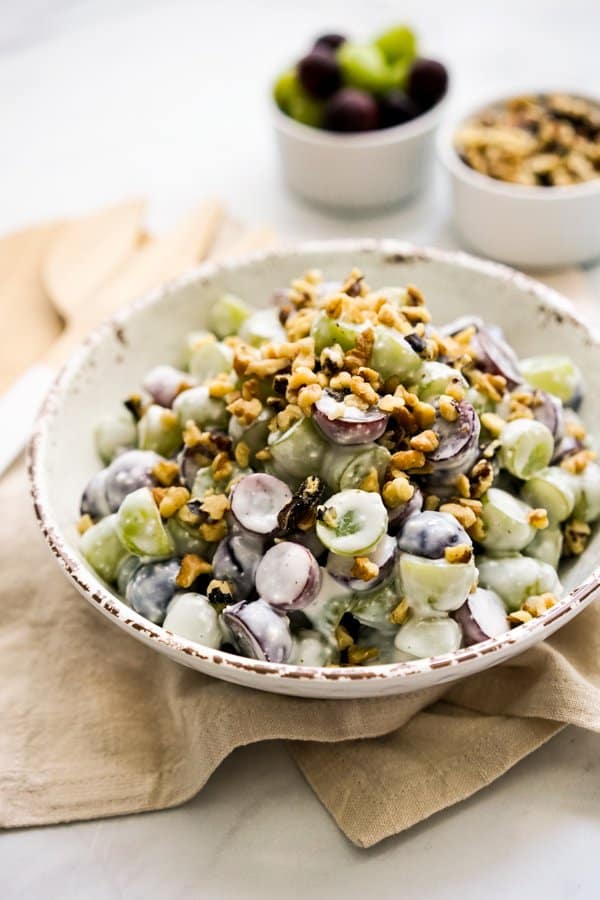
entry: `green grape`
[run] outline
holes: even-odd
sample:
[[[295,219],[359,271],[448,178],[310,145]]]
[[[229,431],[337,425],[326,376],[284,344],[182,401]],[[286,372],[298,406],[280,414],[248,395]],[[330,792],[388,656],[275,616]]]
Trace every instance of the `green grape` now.
[[[394,71],[388,64],[382,51],[376,46],[368,44],[360,44],[349,42],[344,42],[337,52],[337,58],[342,71],[344,81],[347,85],[375,93],[382,93],[396,86]]]
[[[527,545],[523,551],[524,555],[529,556],[548,564],[557,569],[560,561],[563,543],[563,535],[559,528],[549,528],[538,530],[532,542]]]
[[[320,470],[323,456],[327,445],[310,418],[304,418],[294,423],[285,433],[273,432],[269,437],[269,449],[276,468],[283,473],[292,477],[301,479]]]
[[[334,319],[329,317],[324,311],[316,316],[311,329],[311,335],[315,341],[315,351],[319,355],[325,347],[332,346],[337,343],[341,346],[342,350],[347,351],[354,347],[359,333],[364,330],[365,326]]]
[[[416,35],[408,26],[398,25],[387,30],[378,37],[374,43],[382,52],[388,63],[394,63],[401,61],[409,63],[415,58],[417,51]]]
[[[539,421],[519,418],[507,423],[502,430],[499,440],[501,445],[499,454],[501,465],[518,478],[528,479],[549,465],[554,451],[554,439],[549,429]]]
[[[157,505],[149,488],[143,487],[127,495],[122,502],[117,514],[116,526],[118,534],[122,542],[129,551],[137,556],[158,558],[171,556],[174,552],[173,540],[164,527]]]
[[[482,517],[485,528],[485,538],[479,541],[488,551],[494,555],[521,550],[533,540],[536,531],[529,522],[528,517],[531,512],[531,507],[506,491],[492,488],[484,495]]]
[[[198,381],[203,382],[211,379],[220,374],[230,372],[233,364],[233,352],[230,347],[220,342],[212,341],[201,344],[196,350],[192,351],[189,362],[189,371]]]
[[[251,313],[250,309],[246,303],[238,297],[229,293],[225,293],[219,297],[210,310],[209,317],[210,326],[218,338],[222,339],[229,336],[237,334],[242,325]]]
[[[578,498],[575,505],[574,512],[575,517],[581,519],[586,522],[592,522],[600,517],[600,468],[597,464],[589,463],[581,474],[573,477],[578,490]]]
[[[82,536],[80,542],[80,549],[83,556],[97,574],[109,583],[115,583],[119,566],[129,553],[119,537],[117,529],[117,514],[113,514],[102,519],[97,523],[89,528]]]
[[[353,489],[342,491],[331,496],[325,503],[323,516],[317,519],[316,529],[317,535],[323,545],[333,552],[343,556],[354,556],[368,553],[379,541],[387,529],[388,519],[387,511],[379,494],[360,490]]]
[[[208,387],[202,385],[182,392],[176,398],[173,405],[173,410],[179,418],[180,423],[183,428],[190,419],[202,428],[211,426],[220,427],[226,427],[229,417],[225,403],[221,400],[210,397]]]
[[[290,103],[292,99],[297,93],[299,89],[299,84],[296,71],[295,69],[291,69],[282,73],[275,82],[274,89],[274,99],[280,109],[284,112],[290,114]]]
[[[180,448],[182,441],[181,427],[177,415],[171,410],[154,404],[149,406],[138,423],[138,445],[141,450],[150,450],[167,457],[172,456]]]
[[[269,341],[276,342],[285,342],[287,339],[286,333],[280,322],[277,309],[273,308],[259,310],[254,312],[244,320],[239,331],[239,337],[247,343],[253,346],[258,347],[262,344]]]
[[[399,332],[385,325],[377,325],[374,330],[375,339],[369,365],[377,371],[384,380],[393,375],[397,376],[403,380],[414,376],[422,365],[422,360],[402,336]]]
[[[533,507],[545,509],[548,515],[550,525],[555,525],[567,519],[573,511],[577,500],[580,488],[579,479],[559,466],[550,466],[539,471],[525,483],[521,491],[521,497]]]
[[[582,379],[580,371],[569,357],[558,354],[536,356],[521,360],[520,366],[523,375],[529,384],[556,396],[564,403],[569,403],[577,393],[580,387]]]
[[[104,463],[109,464],[120,451],[136,447],[137,441],[137,428],[132,416],[126,409],[119,414],[105,417],[97,425],[94,434],[95,443],[98,454]]]
[[[352,594],[351,614],[363,625],[385,632],[390,631],[394,633],[397,629],[397,625],[392,624],[389,618],[390,614],[399,602],[397,587],[393,584],[386,584],[371,591]]]
[[[294,120],[311,127],[319,128],[323,122],[324,103],[309,96],[304,92],[300,90],[292,96],[289,105],[289,114]]]
[[[191,493],[192,499],[203,499],[209,493],[219,493],[228,490],[233,480],[247,474],[251,474],[251,470],[240,468],[234,464],[231,473],[224,479],[216,480],[210,466],[200,468],[196,474]]]
[[[173,542],[175,550],[175,554],[182,557],[188,554],[192,553],[206,559],[210,557],[210,551],[211,545],[202,538],[196,528],[187,525],[175,516],[172,516],[166,521],[165,528]]]
[[[386,448],[378,444],[357,446],[347,446],[333,445],[328,447],[323,458],[321,471],[324,478],[332,490],[337,491],[352,488],[359,488],[365,477],[375,468],[381,482],[390,461],[391,455]]]
[[[422,658],[447,654],[454,652],[460,647],[462,636],[460,627],[453,619],[445,617],[439,618],[424,619],[417,621],[409,621],[399,629],[394,642],[397,649],[415,658]]]
[[[454,385],[460,386],[466,389],[468,385],[463,375],[455,369],[443,363],[435,361],[425,361],[422,365],[414,385],[415,391],[421,400],[429,402],[437,398],[442,394],[446,393],[449,386]]]
[[[477,562],[480,586],[494,590],[503,600],[509,611],[517,610],[528,597],[547,592],[560,596],[562,589],[555,569],[547,563],[531,557],[515,554],[502,557],[478,557]]]
[[[402,592],[407,599],[410,607],[419,615],[432,614],[432,611],[444,612],[457,609],[463,604],[475,580],[476,572],[473,559],[466,563],[450,563],[443,559],[429,559],[401,551],[398,558],[397,575]]]
[[[255,462],[254,458],[256,453],[265,447],[269,434],[269,423],[273,416],[272,410],[264,407],[257,419],[248,426],[243,425],[234,415],[229,421],[228,432],[235,445],[242,441],[248,446],[250,451],[251,461]]]

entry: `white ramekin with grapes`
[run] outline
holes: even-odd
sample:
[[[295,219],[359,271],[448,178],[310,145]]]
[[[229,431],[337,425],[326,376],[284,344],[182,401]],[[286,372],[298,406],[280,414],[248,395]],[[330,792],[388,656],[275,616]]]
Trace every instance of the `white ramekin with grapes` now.
[[[187,335],[185,371],[157,364],[114,416],[98,423],[95,438],[104,467],[88,483],[81,499],[81,551],[90,566],[140,615],[193,642],[259,660],[321,666],[380,664],[443,654],[498,636],[546,612],[562,597],[558,571],[562,558],[581,554],[600,511],[600,469],[577,411],[582,394],[582,377],[570,358],[554,355],[519,360],[498,329],[474,316],[435,325],[417,286],[371,288],[356,268],[343,283],[327,282],[314,270],[275,293],[270,308],[252,312],[242,298],[225,293],[211,308],[211,330]]]

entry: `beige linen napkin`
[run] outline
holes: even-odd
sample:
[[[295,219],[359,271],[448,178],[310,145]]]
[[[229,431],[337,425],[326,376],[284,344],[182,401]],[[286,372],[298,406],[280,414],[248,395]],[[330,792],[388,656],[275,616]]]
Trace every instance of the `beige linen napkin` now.
[[[313,789],[345,834],[357,845],[366,848],[483,788],[569,723],[600,731],[600,606],[594,604],[550,640],[504,665],[452,685],[403,696],[345,702],[290,698],[252,691],[212,679],[178,665],[131,639],[100,616],[67,584],[46,547],[34,521],[23,464],[19,462],[0,483],[0,785],[0,828],[44,824],[164,808],[184,802],[198,791],[218,765],[235,747],[267,739],[282,738]]]

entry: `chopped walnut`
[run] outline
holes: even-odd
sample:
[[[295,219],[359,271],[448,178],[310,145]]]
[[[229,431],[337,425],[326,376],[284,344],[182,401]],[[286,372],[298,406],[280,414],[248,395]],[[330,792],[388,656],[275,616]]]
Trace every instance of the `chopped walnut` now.
[[[453,564],[466,564],[472,559],[473,553],[472,547],[468,544],[459,544],[452,546],[446,547],[444,551],[444,557],[447,562]]]
[[[459,415],[459,412],[457,404],[448,394],[442,394],[439,399],[439,408],[440,414],[447,422],[453,422],[457,420]]]
[[[528,514],[527,519],[530,525],[536,529],[541,530],[547,528],[549,525],[549,520],[547,511],[543,508],[534,508]]]
[[[414,487],[407,478],[399,476],[395,478],[384,485],[382,492],[383,500],[388,508],[394,509],[407,502],[414,496]]]
[[[586,470],[588,464],[596,459],[596,453],[590,450],[584,449],[570,455],[563,459],[560,464],[562,468],[572,474],[580,474]]]
[[[256,421],[262,410],[262,403],[257,397],[250,400],[246,400],[239,398],[227,406],[227,410],[245,425],[249,425]]]
[[[369,492],[379,492],[379,478],[376,468],[372,466],[368,473],[364,477],[360,483],[359,488],[362,490]]]
[[[398,451],[392,455],[391,462],[393,467],[403,471],[417,469],[421,469],[425,466],[426,460],[424,453],[418,450],[411,449],[411,450]]]
[[[439,438],[435,431],[431,430],[426,430],[410,438],[410,445],[412,449],[420,451],[426,454],[435,451],[439,445]]]
[[[171,487],[179,478],[179,468],[176,462],[168,460],[161,460],[155,464],[151,471],[158,484],[165,487]]]
[[[354,564],[351,570],[351,576],[366,582],[371,580],[377,576],[379,572],[379,568],[377,564],[373,562],[366,556],[357,556],[354,560]]]
[[[532,615],[527,610],[521,609],[512,612],[508,614],[507,618],[510,624],[518,626],[526,623],[532,620]]]
[[[318,383],[314,383],[301,388],[298,394],[298,405],[305,415],[311,415],[313,406],[318,402],[322,394],[322,388]]]
[[[464,473],[460,473],[457,477],[455,481],[456,488],[458,493],[461,498],[466,499],[470,497],[471,489],[471,485],[467,477]]]
[[[209,542],[217,542],[224,538],[228,530],[226,521],[224,518],[215,523],[206,522],[200,525],[198,530],[203,539]]]
[[[523,610],[535,618],[543,615],[546,611],[554,606],[558,601],[555,595],[549,592],[538,595],[528,597],[522,606]]]
[[[506,425],[506,421],[496,414],[489,412],[481,414],[481,423],[493,438],[498,437]]]
[[[458,502],[449,502],[442,504],[439,508],[440,512],[445,512],[454,516],[457,520],[465,529],[469,529],[475,524],[477,517],[474,511],[467,506],[465,506]]]
[[[439,509],[441,501],[439,497],[433,494],[429,494],[425,497],[423,506],[424,510],[429,511],[435,511]]]
[[[195,554],[186,554],[182,560],[180,568],[175,580],[178,587],[183,588],[189,588],[200,575],[209,574],[212,570],[211,564]]]
[[[243,469],[248,468],[250,457],[250,449],[247,443],[243,441],[239,441],[235,446],[234,453],[235,460],[239,467]]]
[[[90,515],[86,513],[81,516],[78,520],[77,525],[77,530],[80,535],[82,535],[94,525],[94,522]]]
[[[576,519],[572,519],[565,525],[563,533],[564,534],[563,555],[568,556],[578,556],[582,554],[586,547],[591,533],[591,527],[586,523]]]
[[[158,505],[159,511],[162,518],[169,518],[177,513],[178,510],[186,504],[190,497],[190,493],[186,487],[169,487],[167,488],[153,488],[152,492]]]
[[[477,462],[469,474],[469,479],[471,486],[471,496],[475,498],[479,498],[483,496],[492,485],[494,478],[494,471],[492,465],[486,458]]]
[[[348,664],[352,666],[361,665],[373,659],[377,659],[379,655],[379,649],[375,647],[360,647],[353,645],[348,650],[347,654]]]
[[[335,636],[337,645],[339,650],[342,651],[346,650],[353,646],[354,640],[348,631],[340,623],[335,630]]]
[[[390,613],[388,618],[391,623],[397,625],[402,625],[407,620],[409,613],[409,606],[407,598],[403,598],[400,602]]]
[[[207,514],[211,520],[216,521],[221,520],[228,510],[230,505],[228,499],[224,493],[205,495],[201,505],[201,510]]]

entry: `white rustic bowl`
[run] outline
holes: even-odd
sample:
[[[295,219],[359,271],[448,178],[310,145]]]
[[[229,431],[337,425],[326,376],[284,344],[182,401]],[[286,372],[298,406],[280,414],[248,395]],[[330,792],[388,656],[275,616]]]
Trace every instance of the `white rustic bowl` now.
[[[232,291],[259,307],[268,304],[272,292],[309,268],[318,267],[331,279],[342,278],[354,265],[361,268],[372,285],[416,284],[423,290],[435,319],[440,322],[472,311],[502,326],[520,354],[560,351],[571,354],[583,370],[589,387],[582,412],[592,432],[600,439],[600,346],[561,296],[531,279],[504,267],[461,254],[419,248],[395,241],[339,241],[307,243],[297,249],[261,254],[232,265],[207,264],[134,305],[93,333],[64,367],[47,398],[30,447],[30,477],[36,512],[48,543],[66,575],[93,606],[126,632],[182,664],[225,680],[268,691],[323,698],[355,698],[407,692],[464,677],[511,658],[554,632],[591,602],[600,585],[600,535],[596,535],[585,554],[562,575],[570,594],[546,615],[495,639],[440,657],[371,667],[316,668],[259,662],[204,647],[167,632],[130,609],[89,568],[78,551],[75,526],[81,489],[98,466],[91,433],[98,418],[117,409],[124,395],[139,384],[145,372],[157,362],[179,363],[183,335],[204,325],[209,306],[224,290]]]
[[[477,114],[476,110],[442,130],[438,137],[438,154],[451,179],[454,217],[457,229],[468,247],[491,258],[520,267],[542,269],[581,264],[600,257],[600,178],[585,183],[556,187],[531,187],[503,182],[479,173],[462,161],[454,146],[454,136],[461,123]],[[498,105],[504,98],[485,104],[485,108]]]
[[[396,204],[421,191],[431,174],[435,153],[435,134],[446,104],[445,97],[429,111],[407,123],[389,128],[354,134],[338,134],[299,123],[279,110],[272,100],[273,119],[283,174],[290,187],[302,197],[319,206],[343,211],[368,212]]]

